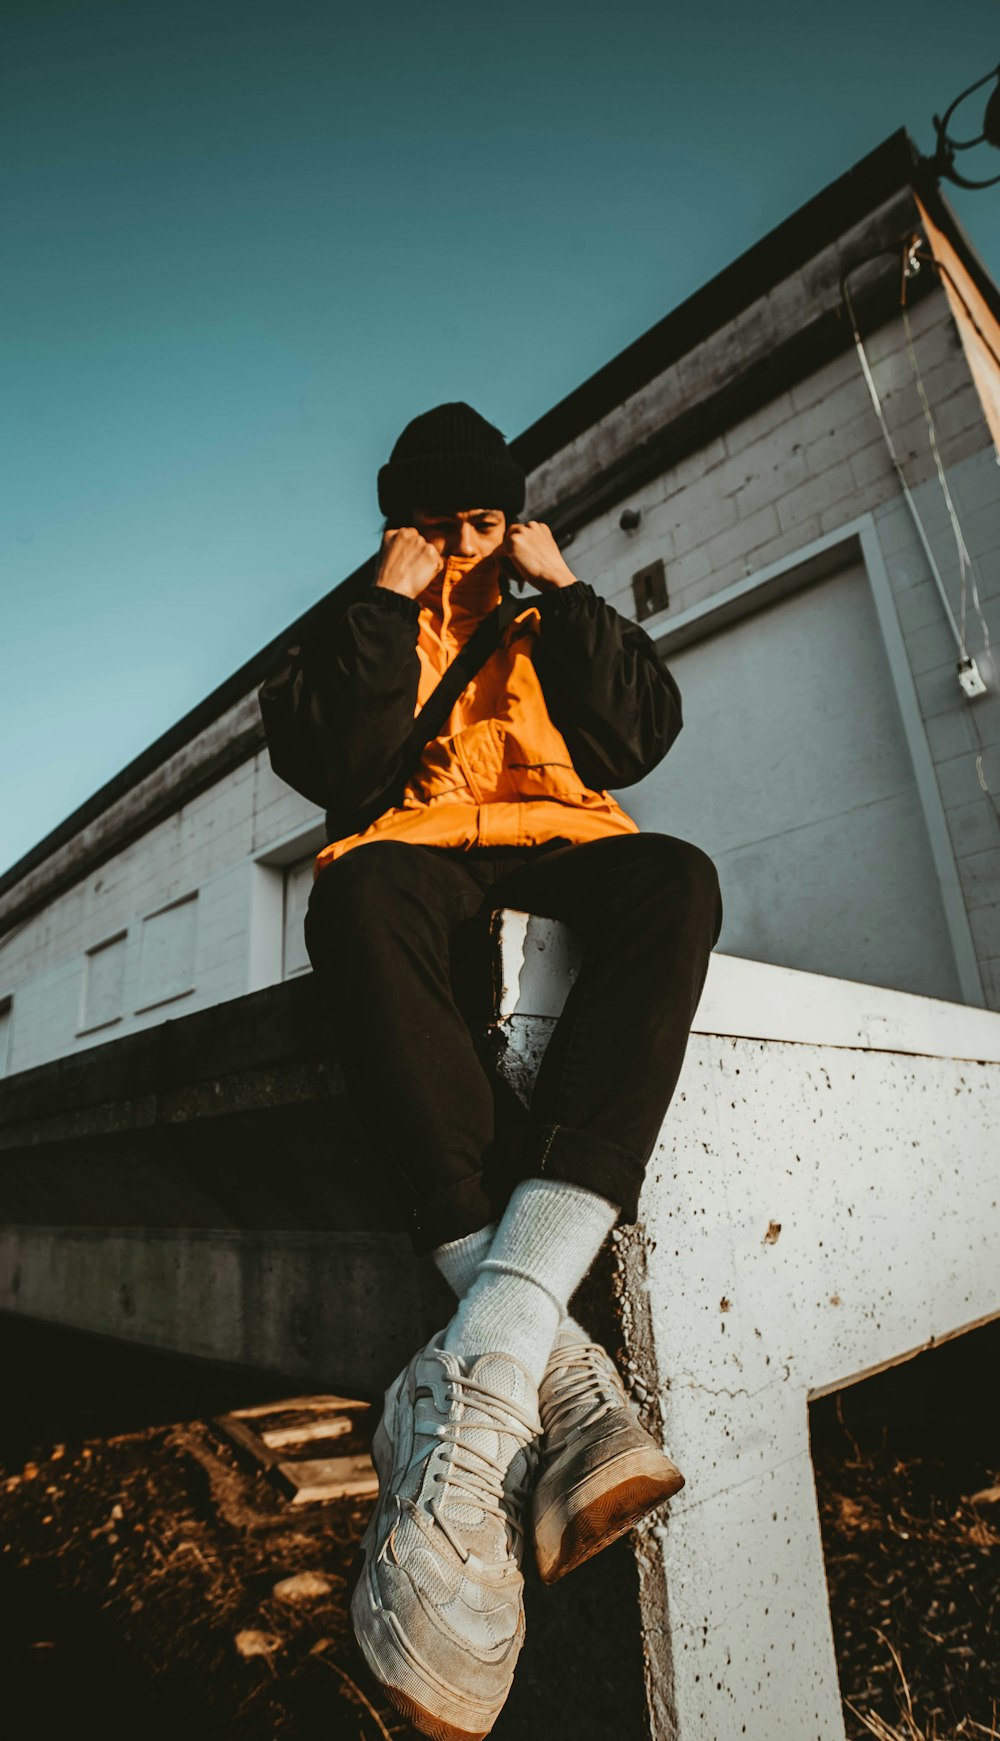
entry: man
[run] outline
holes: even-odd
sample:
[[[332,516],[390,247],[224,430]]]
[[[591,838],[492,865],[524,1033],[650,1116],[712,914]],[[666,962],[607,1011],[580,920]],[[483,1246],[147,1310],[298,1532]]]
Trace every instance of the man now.
[[[392,1701],[422,1732],[450,1741],[486,1736],[505,1702],[523,1637],[522,1544],[529,1528],[542,1579],[551,1583],[605,1546],[682,1485],[683,1476],[635,1420],[613,1361],[568,1314],[568,1303],[616,1220],[634,1220],[642,1177],[674,1089],[723,913],[715,865],[692,842],[640,830],[607,790],[635,783],[663,758],[682,726],[679,690],[647,635],[573,574],[544,522],[518,523],[526,482],[500,432],[462,401],[439,406],[408,424],[378,476],[379,502],[387,518],[374,584],[260,692],[274,768],[322,802],[340,826],[317,858],[306,923],[307,949],[333,1011],[347,1086],[401,1196],[417,1250],[429,1253],[459,1298],[456,1314],[390,1385],[373,1449],[381,1491],[367,1534],[351,1611],[361,1654]],[[483,1061],[455,990],[469,924],[501,905],[566,920],[582,942],[583,962],[545,1052],[520,1131],[500,1132],[501,1086]],[[442,673],[500,598],[509,574],[533,589],[405,782],[382,806],[395,756]]]

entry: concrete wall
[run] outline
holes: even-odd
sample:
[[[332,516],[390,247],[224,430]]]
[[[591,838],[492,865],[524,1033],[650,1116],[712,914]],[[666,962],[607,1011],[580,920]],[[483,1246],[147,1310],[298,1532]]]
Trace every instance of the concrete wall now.
[[[576,570],[626,612],[632,609],[631,574],[657,555],[665,558],[672,613],[679,613],[755,569],[760,569],[865,513],[901,496],[853,348],[816,371],[704,448],[639,488],[576,533],[566,555]],[[934,411],[944,463],[949,468],[993,446],[944,294],[936,290],[917,305],[910,315],[916,353]],[[689,396],[693,377],[706,382],[718,373],[718,361],[687,357],[621,406],[601,427],[598,454],[588,437],[533,474],[528,509],[579,485],[607,451],[638,444],[658,407]],[[912,488],[933,476],[933,461],[900,321],[893,320],[864,337],[866,349],[893,438]],[[641,509],[642,521],[634,532],[623,532],[618,523],[625,505]],[[724,332],[712,344],[728,353],[736,341]],[[651,621],[656,631],[669,621],[666,614]]]

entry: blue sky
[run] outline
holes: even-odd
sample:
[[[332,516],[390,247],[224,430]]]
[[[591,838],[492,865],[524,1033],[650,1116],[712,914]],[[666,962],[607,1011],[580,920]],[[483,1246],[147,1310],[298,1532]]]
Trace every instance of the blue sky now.
[[[844,0],[837,6],[642,3],[373,5],[351,20],[338,0],[7,0],[0,44],[0,198],[6,259],[0,289],[3,639],[0,869],[8,867],[142,749],[370,553],[379,540],[375,474],[408,418],[445,399],[466,398],[512,438],[720,269],[902,124],[930,151],[933,114],[1000,60],[1000,23],[994,0]],[[994,276],[1000,279],[1000,188],[950,197]],[[985,91],[961,116],[966,134],[978,131]],[[1000,154],[982,150],[982,174],[1000,173]]]

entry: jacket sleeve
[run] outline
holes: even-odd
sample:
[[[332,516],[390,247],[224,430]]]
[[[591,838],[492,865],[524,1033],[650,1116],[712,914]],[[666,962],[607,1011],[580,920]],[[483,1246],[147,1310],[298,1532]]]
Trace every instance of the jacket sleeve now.
[[[682,708],[678,685],[647,634],[638,624],[622,616],[587,583],[579,580],[568,586],[542,593],[539,604],[542,626],[534,659],[550,716],[564,737],[580,777],[594,790],[626,787],[639,781],[662,760],[683,727]]]
[[[416,648],[420,607],[417,600],[374,586],[330,623],[286,651],[284,659],[257,692],[272,766],[276,774],[321,808],[352,813],[374,800],[393,778],[396,756],[412,726],[417,702],[420,668]]]

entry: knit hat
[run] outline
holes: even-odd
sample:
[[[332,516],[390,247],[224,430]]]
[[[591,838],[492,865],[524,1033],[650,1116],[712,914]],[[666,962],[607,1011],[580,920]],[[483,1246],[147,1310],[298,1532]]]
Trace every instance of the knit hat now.
[[[390,523],[401,523],[417,508],[442,513],[477,507],[502,509],[509,520],[517,517],[523,507],[526,490],[525,474],[512,455],[501,432],[464,401],[444,403],[413,419],[398,437],[388,462],[378,472],[378,502]]]

